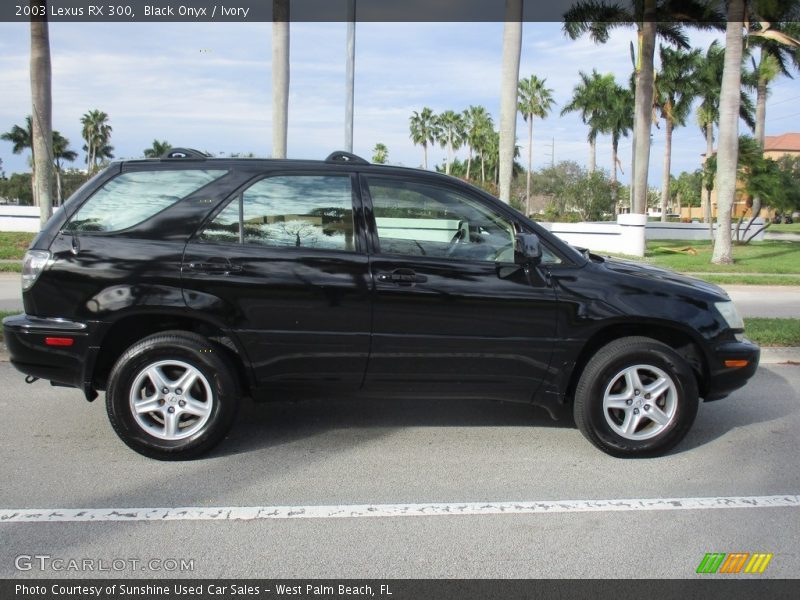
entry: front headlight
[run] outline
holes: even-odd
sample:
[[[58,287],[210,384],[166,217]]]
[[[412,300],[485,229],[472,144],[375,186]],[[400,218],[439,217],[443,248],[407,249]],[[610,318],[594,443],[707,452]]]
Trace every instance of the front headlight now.
[[[27,291],[32,287],[47,264],[50,258],[50,251],[30,250],[25,255],[23,261],[21,278],[22,290]]]
[[[744,329],[744,323],[742,318],[739,314],[733,302],[731,301],[727,301],[723,302],[716,302],[715,307],[731,329]]]

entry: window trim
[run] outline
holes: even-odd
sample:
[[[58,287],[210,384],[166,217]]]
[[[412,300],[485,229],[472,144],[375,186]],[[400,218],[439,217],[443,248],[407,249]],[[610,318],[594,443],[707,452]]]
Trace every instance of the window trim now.
[[[227,196],[206,216],[189,239],[189,243],[216,245],[230,247],[262,248],[266,250],[284,251],[297,253],[310,251],[330,253],[343,253],[348,255],[361,254],[367,254],[367,246],[365,235],[366,226],[363,208],[363,203],[358,184],[357,173],[353,171],[332,171],[324,169],[279,169],[265,173],[259,173],[243,183]],[[262,181],[278,177],[305,177],[336,177],[349,178],[351,189],[351,203],[353,218],[353,228],[354,250],[285,246],[273,246],[244,243],[243,214],[243,194],[252,187]],[[239,241],[235,242],[204,240],[200,237],[205,228],[237,198],[239,202]]]

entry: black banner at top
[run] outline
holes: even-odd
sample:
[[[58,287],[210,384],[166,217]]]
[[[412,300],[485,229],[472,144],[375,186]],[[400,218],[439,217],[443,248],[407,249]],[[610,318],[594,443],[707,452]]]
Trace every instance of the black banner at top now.
[[[288,19],[294,22],[334,22],[347,20],[349,5],[354,2],[356,20],[362,22],[501,22],[507,20],[521,20],[525,21],[546,22],[562,22],[568,14],[586,21],[625,22],[659,21],[720,22],[725,20],[725,0],[656,0],[656,12],[642,13],[644,2],[640,0],[45,0],[1,0],[0,5],[0,21],[26,22],[31,19],[46,18],[52,22],[273,22],[273,7],[289,6]],[[286,20],[285,11],[277,10],[278,20]],[[800,8],[796,8],[796,18],[800,20]],[[798,4],[795,0],[781,0]]]

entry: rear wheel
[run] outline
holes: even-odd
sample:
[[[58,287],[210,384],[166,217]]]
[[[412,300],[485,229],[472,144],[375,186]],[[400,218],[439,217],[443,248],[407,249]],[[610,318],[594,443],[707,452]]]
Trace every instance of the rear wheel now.
[[[698,409],[698,395],[697,384],[691,368],[677,352],[663,343],[645,337],[629,337],[614,341],[600,349],[584,368],[575,392],[574,415],[577,426],[587,439],[606,453],[620,457],[643,457],[663,454],[681,441],[691,427]]]
[[[221,440],[230,428],[238,405],[238,389],[230,363],[207,339],[193,333],[174,331],[150,336],[136,343],[119,358],[110,375],[106,400],[108,415],[114,430],[127,445],[143,455],[162,460],[169,460],[193,458],[209,450]]]

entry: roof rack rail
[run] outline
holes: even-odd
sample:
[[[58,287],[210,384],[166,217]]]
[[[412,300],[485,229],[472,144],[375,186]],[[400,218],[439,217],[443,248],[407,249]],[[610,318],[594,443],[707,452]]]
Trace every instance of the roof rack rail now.
[[[210,156],[195,149],[185,148],[172,148],[160,156],[161,159],[197,159],[204,160]]]
[[[342,163],[366,165],[371,164],[368,161],[350,152],[339,150],[331,153],[325,160],[326,163]]]

